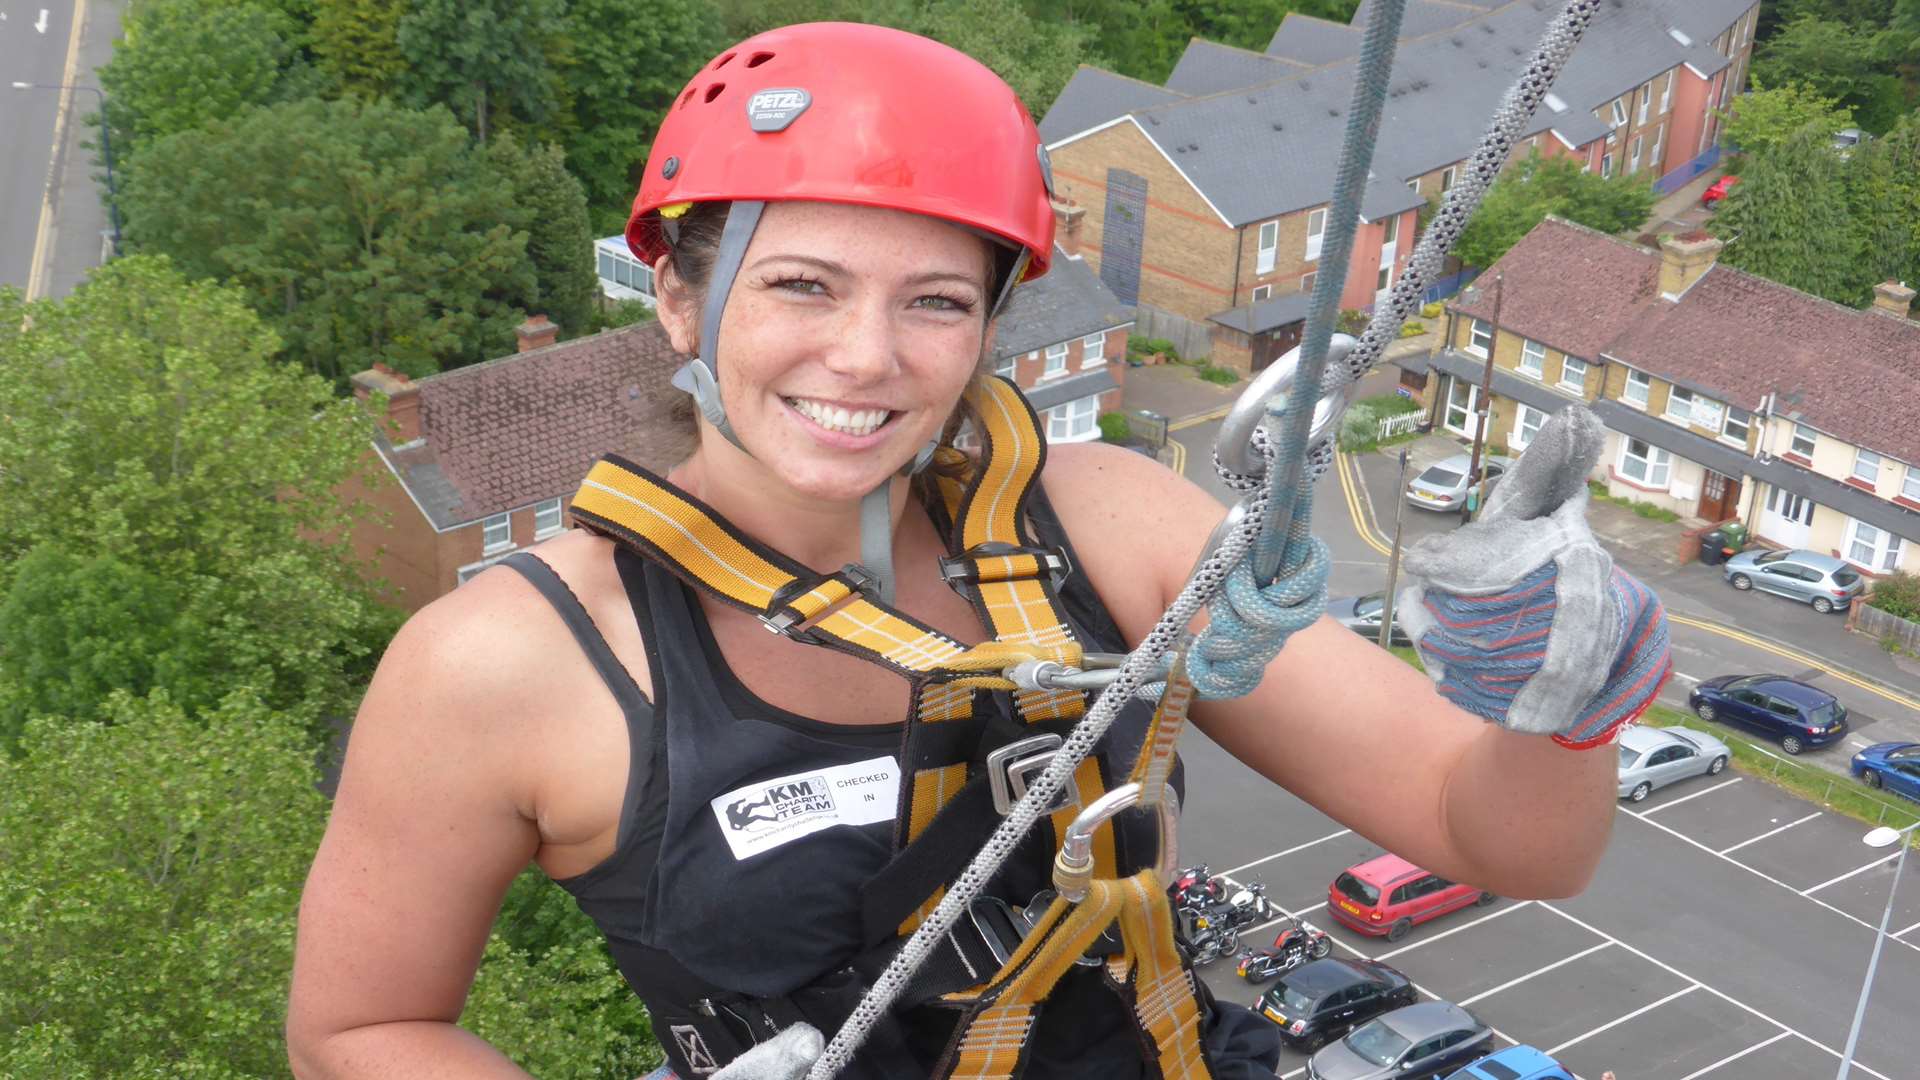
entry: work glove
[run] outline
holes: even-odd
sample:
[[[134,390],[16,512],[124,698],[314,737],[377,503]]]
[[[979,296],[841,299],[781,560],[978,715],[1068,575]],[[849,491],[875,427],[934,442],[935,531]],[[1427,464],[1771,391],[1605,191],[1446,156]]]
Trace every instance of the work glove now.
[[[1399,598],[1400,619],[1440,693],[1455,705],[1515,731],[1551,735],[1560,744],[1579,749],[1602,745],[1646,709],[1672,670],[1666,621],[1659,600],[1644,584],[1618,568],[1596,541],[1585,518],[1589,497],[1585,482],[1602,449],[1605,428],[1587,408],[1569,404],[1543,426],[1513,469],[1498,483],[1479,518],[1445,535],[1425,538],[1408,548],[1403,565],[1414,582]]]
[[[712,1076],[712,1080],[802,1080],[825,1048],[825,1039],[819,1031],[805,1022],[797,1022],[735,1059]]]

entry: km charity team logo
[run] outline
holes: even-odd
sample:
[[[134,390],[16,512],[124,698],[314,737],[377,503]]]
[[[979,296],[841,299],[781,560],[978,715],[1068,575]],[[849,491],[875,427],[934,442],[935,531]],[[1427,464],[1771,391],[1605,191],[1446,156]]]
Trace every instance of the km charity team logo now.
[[[720,832],[736,859],[746,859],[820,831],[842,826],[858,826],[893,820],[899,795],[899,768],[893,757],[889,756],[753,781],[709,800]]]
[[[835,811],[835,802],[825,777],[816,775],[798,779],[788,779],[768,786],[756,796],[737,798],[728,805],[726,814],[728,826],[735,831],[749,831],[791,821],[811,815],[830,814]]]

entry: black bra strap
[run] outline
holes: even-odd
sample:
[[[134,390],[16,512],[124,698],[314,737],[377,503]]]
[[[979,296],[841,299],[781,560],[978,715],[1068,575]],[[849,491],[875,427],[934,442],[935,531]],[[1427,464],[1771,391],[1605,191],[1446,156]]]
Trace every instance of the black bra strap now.
[[[624,712],[631,716],[641,710],[651,711],[652,706],[629,672],[613,653],[586,610],[571,589],[547,563],[529,552],[521,551],[508,556],[503,562],[518,572],[542,594],[561,617],[582,649],[611,691]]]

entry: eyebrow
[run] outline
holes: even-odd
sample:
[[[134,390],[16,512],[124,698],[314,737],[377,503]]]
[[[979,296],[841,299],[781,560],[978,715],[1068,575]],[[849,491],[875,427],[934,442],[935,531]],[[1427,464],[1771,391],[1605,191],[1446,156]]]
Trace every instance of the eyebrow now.
[[[771,262],[797,262],[815,267],[828,273],[850,276],[852,272],[846,265],[829,259],[803,254],[775,254],[758,259],[753,265],[752,270]],[[919,273],[906,279],[905,284],[918,285],[944,281],[965,284],[977,289],[984,287],[980,279],[962,273],[935,270]]]

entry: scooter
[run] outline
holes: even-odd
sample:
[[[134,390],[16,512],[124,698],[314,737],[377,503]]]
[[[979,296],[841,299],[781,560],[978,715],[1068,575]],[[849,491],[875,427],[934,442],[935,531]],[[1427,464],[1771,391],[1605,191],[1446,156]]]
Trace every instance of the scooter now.
[[[1286,914],[1287,923],[1276,936],[1273,948],[1262,950],[1246,950],[1239,955],[1238,973],[1250,983],[1261,986],[1311,959],[1320,959],[1330,954],[1332,943],[1327,934],[1311,923]]]

